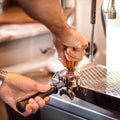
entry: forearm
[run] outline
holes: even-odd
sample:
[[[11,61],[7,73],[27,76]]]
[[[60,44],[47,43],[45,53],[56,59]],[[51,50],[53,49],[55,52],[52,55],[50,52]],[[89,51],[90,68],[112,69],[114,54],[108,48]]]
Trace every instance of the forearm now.
[[[33,18],[39,21],[48,27],[54,34],[59,36],[62,33],[68,29],[68,25],[67,25],[63,10],[62,10],[59,0],[18,0],[18,1],[25,11]]]

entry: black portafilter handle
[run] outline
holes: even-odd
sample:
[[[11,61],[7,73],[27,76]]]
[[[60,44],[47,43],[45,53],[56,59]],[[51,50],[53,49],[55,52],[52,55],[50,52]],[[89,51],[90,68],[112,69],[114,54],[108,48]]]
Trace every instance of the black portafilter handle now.
[[[91,24],[95,24],[96,16],[96,0],[92,0],[91,5]]]
[[[52,86],[54,87],[50,87],[52,88],[46,92],[42,93],[39,92],[35,94],[34,95],[27,98],[19,102],[17,102],[16,107],[18,111],[23,113],[24,112],[25,112],[26,105],[28,104],[28,100],[31,98],[35,98],[36,96],[40,96],[41,98],[45,98],[45,97],[50,95],[54,93],[55,94],[57,94],[58,90],[57,86]]]

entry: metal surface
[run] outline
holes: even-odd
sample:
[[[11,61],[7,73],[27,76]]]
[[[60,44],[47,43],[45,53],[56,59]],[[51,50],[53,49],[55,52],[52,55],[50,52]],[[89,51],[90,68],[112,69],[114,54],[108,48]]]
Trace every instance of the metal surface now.
[[[88,120],[120,120],[120,114],[113,112],[110,111],[99,107],[94,105],[95,104],[91,104],[83,100],[79,99],[75,97],[75,99],[74,100],[70,100],[68,97],[64,96],[61,97],[60,95],[56,94],[55,94],[51,96],[51,99],[49,105],[53,106],[59,109],[69,112],[73,114],[84,118]]]
[[[94,104],[104,108],[107,109],[118,112],[120,112],[120,73],[115,72],[103,66],[93,64],[89,64],[80,69],[81,74],[82,72],[81,82],[82,80],[81,85],[79,90],[75,91],[75,93],[77,97],[82,99],[86,101]],[[84,94],[82,96],[81,89],[82,88],[86,88],[86,90]]]
[[[99,65],[91,64],[86,67],[87,68],[81,69],[82,75],[82,86],[101,93],[115,97],[119,99],[120,97],[120,73],[115,72],[104,67]]]
[[[94,30],[95,26],[96,14],[96,0],[92,0],[91,5],[91,20],[92,28],[91,35],[90,48],[90,61],[93,62],[93,51],[94,47],[93,49],[94,45]]]
[[[97,120],[95,119],[102,120],[116,120],[120,119],[120,114],[115,111],[111,109],[112,110],[107,109],[110,107],[113,107],[114,104],[118,106],[114,108],[118,108],[119,110],[120,98],[118,97],[120,94],[116,96],[116,94],[109,94],[111,93],[107,91],[110,90],[113,92],[112,88],[115,88],[115,90],[119,90],[120,92],[119,83],[119,73],[117,73],[107,69],[104,67],[98,65],[92,64],[88,64],[76,70],[80,72],[81,78],[80,76],[82,83],[81,81],[80,87],[88,88],[87,89],[87,94],[86,96],[79,91],[78,90],[79,94],[76,93],[76,97],[72,100],[65,95],[61,96],[58,94],[51,95],[51,99],[49,105],[53,106],[62,110],[67,111],[78,116],[88,119],[93,120]],[[40,67],[39,69],[35,69],[23,74],[30,77],[41,83],[45,84],[49,84],[51,82],[52,76],[54,74],[49,74],[49,72],[43,71],[45,72],[41,72]],[[57,75],[54,80],[57,81],[54,83],[58,82]],[[114,102],[118,100],[118,104],[117,104]],[[108,103],[112,103],[113,102],[112,106]],[[108,98],[106,102],[106,96],[108,97]],[[114,87],[111,85],[115,84],[115,86]],[[115,98],[115,100],[113,99],[110,98]],[[104,96],[104,97],[102,96],[103,94]],[[107,105],[108,105],[107,108],[106,105]],[[97,99],[96,97],[97,95]]]

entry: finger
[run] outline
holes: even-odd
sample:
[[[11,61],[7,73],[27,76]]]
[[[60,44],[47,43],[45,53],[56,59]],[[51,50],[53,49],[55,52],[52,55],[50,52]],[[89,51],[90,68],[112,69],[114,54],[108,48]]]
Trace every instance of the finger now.
[[[62,63],[65,68],[66,66],[66,61],[65,57],[63,58],[60,57],[59,59],[61,63]]]
[[[37,103],[39,107],[39,109],[43,108],[45,106],[45,102],[41,97],[37,96],[35,99],[35,100]]]
[[[30,105],[28,103],[26,106],[26,110],[22,115],[25,117],[29,116],[32,112],[32,109]],[[20,114],[21,114],[21,113],[20,112]]]
[[[69,56],[75,59],[80,60],[81,60],[81,59],[84,55],[85,53],[83,49],[75,49],[75,50],[72,48],[67,48],[66,53],[68,56],[69,57]],[[68,59],[69,59],[70,58],[68,58]]]
[[[32,98],[29,100],[29,104],[32,110],[32,113],[36,113],[39,108],[39,106],[36,101]]]
[[[50,102],[50,96],[49,98],[48,96],[44,98],[45,103],[48,104],[46,103]]]
[[[81,48],[85,50],[88,46],[88,41],[86,37],[85,36],[81,36],[83,37],[83,41],[81,42],[83,42],[81,46],[83,47]]]
[[[76,61],[75,64],[75,66],[78,66],[79,65],[79,61]]]
[[[72,61],[76,61],[74,62],[81,61],[83,59],[84,53],[84,52],[81,54],[79,54],[79,57],[76,57],[71,54],[69,54],[65,52],[66,58],[67,60]]]

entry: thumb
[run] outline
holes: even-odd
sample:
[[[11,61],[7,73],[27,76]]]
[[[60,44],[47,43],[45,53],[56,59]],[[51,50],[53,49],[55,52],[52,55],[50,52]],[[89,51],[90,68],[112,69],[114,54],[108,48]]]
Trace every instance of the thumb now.
[[[75,50],[74,49],[69,47],[69,48],[66,49],[65,54],[66,59],[70,61],[72,60],[72,61],[77,58],[76,57]]]
[[[45,92],[51,89],[51,86],[49,85],[45,85],[38,83],[40,84],[36,84],[38,85],[34,88],[38,91],[41,92]]]

